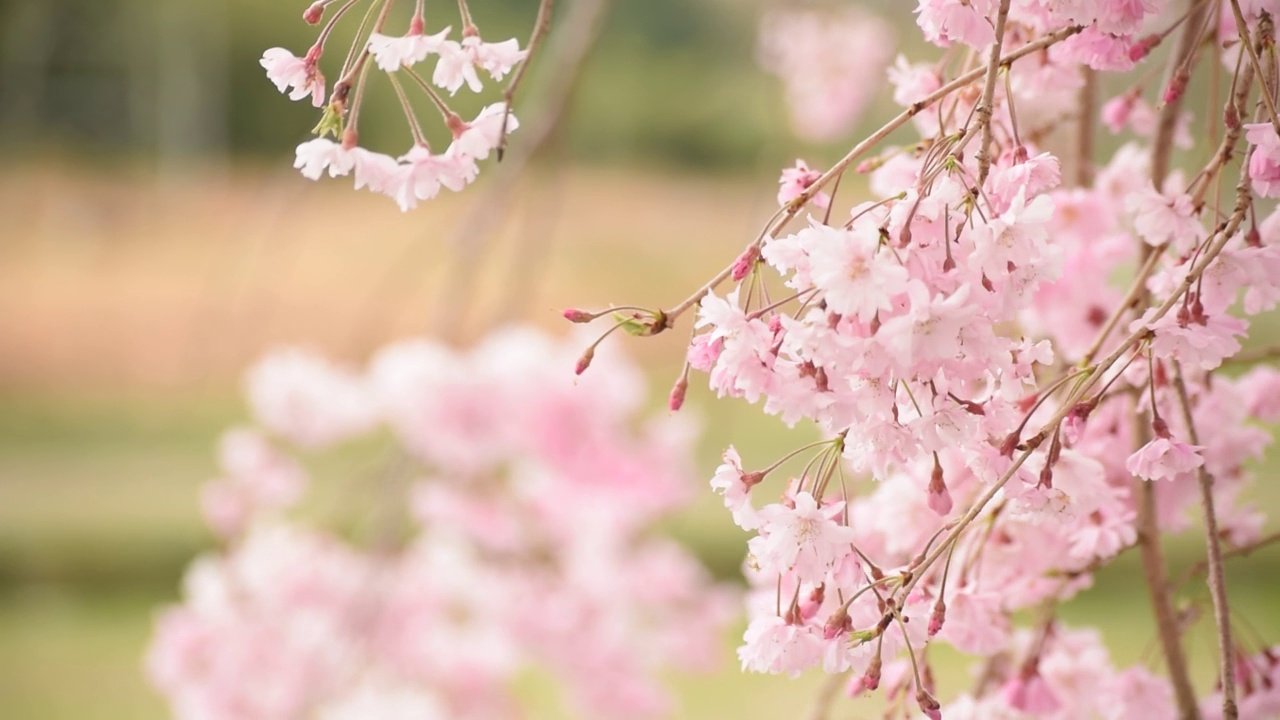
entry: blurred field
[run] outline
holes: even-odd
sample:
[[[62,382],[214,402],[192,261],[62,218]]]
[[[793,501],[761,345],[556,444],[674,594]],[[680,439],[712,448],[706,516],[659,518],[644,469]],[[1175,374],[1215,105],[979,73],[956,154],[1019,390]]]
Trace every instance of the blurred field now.
[[[342,183],[310,184],[287,169],[233,166],[215,172],[159,177],[144,171],[95,173],[50,162],[0,173],[0,485],[0,718],[139,720],[166,716],[140,676],[139,661],[154,606],[174,598],[181,566],[209,542],[197,515],[195,490],[214,470],[210,450],[218,430],[245,417],[236,395],[239,372],[261,351],[280,342],[307,344],[355,362],[386,339],[440,328],[442,289],[465,268],[469,254],[484,266],[475,294],[446,306],[468,339],[499,320],[520,318],[562,332],[559,308],[617,303],[672,305],[735,255],[771,212],[773,177],[705,178],[579,168],[541,169],[524,183],[513,201],[487,207],[487,212],[511,211],[490,245],[473,236],[453,243],[459,219],[481,191],[444,199],[402,216],[387,199],[352,192]],[[711,678],[677,678],[686,718],[794,718],[812,695],[818,679],[748,678],[737,673],[728,637],[724,670]],[[1136,566],[1127,558],[1099,578],[1099,587],[1065,609],[1069,621],[1098,623],[1109,632],[1118,664],[1157,658]],[[709,471],[725,443],[735,442],[750,463],[765,463],[799,440],[740,403],[717,403],[695,390],[690,406],[706,420],[700,467]],[[1280,554],[1273,549],[1232,565],[1231,580],[1241,619],[1271,642],[1280,636],[1275,590]],[[722,577],[733,575],[745,541],[707,492],[697,506],[670,524]],[[657,399],[679,368],[684,329],[646,340],[623,340],[650,372]],[[1212,684],[1213,637],[1198,630],[1188,643],[1202,689]],[[1191,533],[1171,548],[1175,573],[1201,556],[1198,538]],[[1273,462],[1264,467],[1259,498],[1268,509],[1280,506]],[[954,658],[939,655],[947,693],[958,690],[967,677]],[[539,717],[556,717],[556,705],[529,680]],[[873,706],[850,705],[838,718],[872,717]]]

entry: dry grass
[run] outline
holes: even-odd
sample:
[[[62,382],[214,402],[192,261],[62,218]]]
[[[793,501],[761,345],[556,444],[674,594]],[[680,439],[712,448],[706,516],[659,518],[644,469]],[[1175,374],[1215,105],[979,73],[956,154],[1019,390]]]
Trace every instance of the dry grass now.
[[[463,207],[484,197],[480,191],[445,197],[404,215],[384,198],[353,192],[340,181],[312,184],[288,170],[265,172],[244,168],[165,179],[139,172],[89,175],[56,165],[0,174],[0,199],[5,241],[0,249],[0,384],[10,389],[70,391],[184,389],[227,383],[264,348],[283,342],[300,342],[355,359],[386,338],[428,330],[441,300],[440,284],[459,266],[451,245]],[[465,238],[463,250],[483,253],[476,294],[451,300],[451,312],[465,312],[467,332],[473,336],[504,314],[559,327],[555,311],[567,305],[615,302],[672,303],[727,261],[771,211],[768,180],[754,185],[575,169],[530,176],[510,205],[507,221],[486,248],[481,238]],[[533,245],[532,259],[517,253],[517,238]],[[499,311],[514,304],[518,313]]]

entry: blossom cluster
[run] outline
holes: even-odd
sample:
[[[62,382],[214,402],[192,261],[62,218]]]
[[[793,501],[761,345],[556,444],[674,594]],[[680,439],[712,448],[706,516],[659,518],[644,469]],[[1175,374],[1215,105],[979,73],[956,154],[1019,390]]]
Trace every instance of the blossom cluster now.
[[[458,192],[478,177],[478,164],[496,150],[500,155],[507,135],[520,125],[505,101],[488,105],[469,123],[452,110],[436,88],[453,95],[465,85],[474,94],[484,91],[481,73],[498,82],[528,58],[515,39],[494,43],[483,41],[463,2],[460,6],[463,10],[461,38],[451,40],[452,25],[430,35],[425,29],[424,1],[418,0],[406,33],[402,37],[384,34],[391,2],[374,0],[367,11],[371,13],[382,7],[370,28],[368,15],[360,25],[332,91],[326,100],[326,82],[320,64],[334,28],[355,2],[347,2],[331,15],[315,43],[301,58],[280,46],[266,50],[260,62],[270,81],[293,101],[308,99],[324,113],[314,132],[319,136],[297,146],[295,166],[306,177],[315,181],[327,171],[330,177],[353,175],[355,188],[391,196],[404,212],[438,195],[442,188]],[[368,76],[375,66],[391,80],[413,135],[413,145],[403,155],[395,156],[360,148],[357,124]],[[433,150],[404,85],[423,94],[438,113],[452,140],[442,153]],[[318,25],[332,0],[318,0],[303,13],[305,22]],[[435,63],[429,82],[415,68],[433,59]]]
[[[666,330],[685,309],[697,310],[685,368],[703,372],[718,396],[743,399],[790,424],[811,423],[824,438],[777,459],[743,457],[731,446],[711,481],[737,525],[747,533],[748,625],[739,654],[744,670],[794,675],[813,668],[846,677],[849,695],[882,688],[894,707],[916,708],[927,717],[1171,718],[1199,713],[1183,666],[1165,677],[1138,666],[1116,672],[1095,633],[1067,628],[1050,613],[1031,628],[1015,628],[1015,612],[1055,606],[1091,586],[1093,571],[1122,554],[1208,516],[1212,597],[1224,650],[1217,693],[1201,700],[1205,716],[1271,717],[1280,698],[1270,653],[1265,663],[1235,662],[1247,648],[1230,640],[1218,544],[1246,549],[1261,541],[1265,517],[1242,497],[1253,478],[1248,466],[1273,439],[1262,424],[1280,422],[1280,370],[1263,365],[1233,376],[1219,373],[1241,350],[1251,315],[1272,310],[1280,299],[1280,215],[1253,201],[1280,194],[1280,122],[1252,92],[1269,93],[1280,68],[1250,43],[1274,41],[1274,2],[1241,3],[1243,26],[1208,16],[1201,2],[1175,14],[1161,1],[920,0],[915,17],[926,39],[942,47],[965,46],[940,63],[914,64],[901,57],[887,73],[903,113],[826,173],[801,162],[782,171],[775,220],[723,273],[672,311],[635,311],[627,320],[649,334]],[[1170,81],[1149,101],[1143,82],[1101,106],[1082,103],[1091,73],[1133,70],[1184,24],[1190,34],[1217,32],[1232,80],[1213,158],[1197,175],[1166,171],[1170,152],[1191,145],[1193,116],[1180,111],[1196,49],[1175,57]],[[935,696],[927,648],[938,640],[988,661],[975,689],[944,706]],[[1086,145],[1067,172],[1049,142],[1056,131],[1089,132],[1101,121],[1128,142],[1095,169]],[[810,60],[780,62],[794,87],[809,87],[815,67],[842,67],[842,49],[805,47]],[[835,210],[834,181],[856,167],[868,180],[847,214]],[[867,148],[910,122],[920,137],[863,160]],[[1166,653],[1182,633],[1171,613],[1160,628]],[[1236,192],[1213,189],[1242,154]],[[1116,268],[1131,268],[1131,289],[1114,286]],[[826,108],[808,107],[813,126],[827,126]],[[1241,122],[1257,105],[1257,123]]]
[[[572,382],[566,346],[528,329],[506,329],[465,353],[425,340],[406,340],[379,351],[362,373],[300,350],[283,350],[266,358],[248,374],[248,394],[258,426],[228,431],[219,450],[224,477],[205,487],[205,512],[211,526],[227,543],[224,551],[197,559],[186,574],[183,602],[160,615],[147,660],[148,673],[179,718],[258,720],[313,718],[325,720],[478,720],[516,717],[519,700],[511,683],[535,665],[557,679],[583,718],[652,717],[670,703],[657,678],[670,668],[695,670],[715,661],[732,597],[709,580],[701,566],[678,545],[648,531],[653,522],[689,499],[688,427],[676,417],[633,429],[643,391],[637,370],[618,357],[600,358],[610,375]],[[370,497],[378,520],[364,541],[308,523],[296,508],[310,481],[298,453],[389,433],[396,448],[376,482],[343,500],[358,507]]]

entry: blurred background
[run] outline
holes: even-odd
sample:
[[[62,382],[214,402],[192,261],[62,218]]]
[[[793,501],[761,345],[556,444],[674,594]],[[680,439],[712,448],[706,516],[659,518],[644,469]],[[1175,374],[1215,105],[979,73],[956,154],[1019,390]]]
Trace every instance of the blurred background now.
[[[757,65],[757,27],[766,7],[760,0],[620,0],[606,4],[600,36],[573,88],[563,119],[511,192],[486,194],[487,165],[480,186],[401,215],[389,199],[351,191],[347,182],[309,182],[290,167],[294,149],[317,119],[314,108],[282,99],[257,65],[263,49],[280,45],[301,54],[316,32],[299,20],[306,2],[115,0],[0,0],[0,561],[0,718],[147,719],[169,714],[140,674],[140,659],[155,608],[176,599],[183,567],[214,541],[200,521],[196,488],[215,473],[212,443],[222,429],[246,418],[238,387],[242,370],[269,347],[300,343],[357,364],[388,339],[425,331],[467,342],[501,321],[522,320],[563,333],[559,309],[616,303],[669,306],[730,261],[774,211],[777,171],[799,157],[824,168],[864,129],[893,113],[885,92],[841,136],[821,145],[800,141],[788,126],[783,88]],[[818,680],[747,677],[736,672],[736,633],[725,639],[725,667],[713,678],[675,678],[687,718],[789,718],[812,696]],[[1136,566],[1128,557],[1099,577],[1098,588],[1065,608],[1067,620],[1101,624],[1119,664],[1158,657]],[[708,476],[729,441],[753,464],[766,462],[805,440],[740,403],[713,401],[696,383],[688,405],[706,427],[698,465]],[[711,493],[666,528],[693,548],[721,578],[734,578],[746,544]],[[1280,637],[1275,591],[1280,554],[1269,550],[1231,567],[1231,590],[1254,645]],[[408,147],[408,131],[388,87],[382,87],[361,116],[362,144],[396,154]],[[625,343],[651,373],[655,409],[680,368],[684,331]],[[530,0],[475,0],[472,9],[486,39],[526,36],[537,3]],[[1212,685],[1213,637],[1197,630],[1188,641],[1201,689]],[[863,2],[915,43],[907,2]],[[1200,539],[1192,532],[1171,547],[1173,575],[1202,556]],[[537,65],[523,97],[534,117],[539,97],[556,85],[555,73]],[[1259,485],[1263,508],[1280,506],[1273,463],[1265,465]],[[946,694],[966,682],[963,668],[944,659]],[[874,707],[850,704],[837,717],[868,717]],[[450,20],[456,25],[452,3],[437,3]]]

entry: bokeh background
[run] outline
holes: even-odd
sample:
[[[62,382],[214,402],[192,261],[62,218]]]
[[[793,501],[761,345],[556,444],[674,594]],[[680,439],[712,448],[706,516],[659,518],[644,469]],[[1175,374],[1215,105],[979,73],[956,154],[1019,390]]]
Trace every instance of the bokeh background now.
[[[142,720],[168,714],[142,677],[140,659],[155,608],[176,598],[183,566],[213,542],[199,519],[196,488],[215,473],[212,448],[219,431],[247,417],[238,392],[241,371],[268,347],[300,343],[356,363],[386,340],[424,331],[467,342],[501,321],[527,321],[562,333],[559,308],[613,304],[672,305],[730,260],[773,212],[777,170],[800,156],[821,167],[838,156],[859,127],[831,145],[802,144],[788,129],[781,86],[755,64],[760,0],[615,0],[556,132],[512,191],[494,197],[481,186],[402,215],[388,199],[351,191],[346,183],[311,183],[290,168],[294,149],[317,119],[311,107],[285,101],[265,79],[257,61],[265,47],[306,48],[315,32],[298,20],[305,2],[122,0],[0,0],[0,718]],[[740,676],[732,655],[737,630],[725,638],[725,666],[714,677],[674,678],[687,718],[793,718],[819,681]],[[1137,565],[1126,556],[1062,612],[1068,621],[1097,623],[1107,632],[1117,663],[1159,660]],[[704,420],[699,466],[708,476],[725,444],[734,441],[750,464],[764,464],[806,439],[805,430],[788,431],[740,402],[714,402],[696,381],[688,406]],[[1244,638],[1254,645],[1280,639],[1280,553],[1271,549],[1231,565],[1230,581]],[[746,542],[709,494],[665,528],[692,546],[720,578],[734,579]],[[655,409],[681,366],[683,331],[623,341],[652,376]],[[525,36],[537,4],[531,0],[475,0],[472,8],[486,37]],[[385,86],[362,116],[362,140],[391,151],[408,146],[408,132]],[[1213,637],[1197,629],[1187,642],[1202,690],[1213,684]],[[862,2],[892,21],[912,51],[909,2]],[[1170,545],[1174,576],[1201,557],[1200,539],[1192,532]],[[1266,509],[1280,506],[1274,463],[1262,465],[1258,499]],[[959,659],[942,656],[944,693],[958,689],[968,678]],[[537,717],[557,717],[556,704],[531,679],[528,690]],[[532,105],[552,80],[536,67],[525,100]],[[858,124],[867,129],[894,110],[879,101]],[[875,705],[849,703],[835,717],[872,717]],[[349,459],[336,458],[327,476],[335,482]],[[1206,594],[1195,587],[1186,596],[1189,609]],[[1254,343],[1276,337],[1274,322]],[[495,230],[478,237],[477,221]]]

